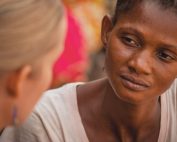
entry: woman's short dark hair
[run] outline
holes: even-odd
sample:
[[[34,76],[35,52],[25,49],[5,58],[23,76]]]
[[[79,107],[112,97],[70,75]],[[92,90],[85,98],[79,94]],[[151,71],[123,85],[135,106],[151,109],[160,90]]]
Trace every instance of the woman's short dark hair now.
[[[113,17],[113,23],[116,23],[118,18],[119,18],[119,16],[123,13],[129,12],[131,10],[136,6],[141,3],[145,1],[146,1],[148,0],[117,0],[116,7]],[[173,11],[177,13],[177,0],[149,0],[147,1],[149,2],[153,2],[158,4],[161,8],[166,9],[173,9]]]

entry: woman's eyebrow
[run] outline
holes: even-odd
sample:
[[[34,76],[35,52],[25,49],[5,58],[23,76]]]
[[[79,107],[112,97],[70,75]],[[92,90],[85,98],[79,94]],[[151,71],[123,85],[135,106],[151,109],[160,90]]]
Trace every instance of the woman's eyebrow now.
[[[143,32],[142,31],[135,28],[134,28],[127,26],[123,26],[125,27],[121,27],[117,30],[120,32],[127,33],[125,32],[130,32],[138,36],[139,37],[143,38],[144,40]]]
[[[176,50],[177,53],[177,44],[176,46],[171,44],[162,44],[159,46],[171,49]]]

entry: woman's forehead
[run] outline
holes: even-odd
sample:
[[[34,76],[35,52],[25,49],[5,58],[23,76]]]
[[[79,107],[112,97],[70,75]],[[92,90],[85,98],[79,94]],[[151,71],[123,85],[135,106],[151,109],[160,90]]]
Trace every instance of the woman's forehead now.
[[[162,39],[168,41],[168,42],[174,44],[176,47],[177,43],[177,25],[176,27],[177,21],[177,15],[173,10],[167,9],[165,10],[160,7],[157,3],[149,2],[144,2],[139,6],[132,10],[127,13],[120,16],[116,24],[115,25],[114,29],[125,27],[126,28],[131,28],[141,32],[143,34],[155,35],[162,40]],[[169,43],[164,43],[167,44]]]

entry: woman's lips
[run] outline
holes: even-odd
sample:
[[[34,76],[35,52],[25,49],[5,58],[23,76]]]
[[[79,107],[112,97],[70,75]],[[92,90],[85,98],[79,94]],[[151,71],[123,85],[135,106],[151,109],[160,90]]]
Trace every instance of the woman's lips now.
[[[121,80],[123,84],[125,87],[130,89],[134,91],[141,91],[146,90],[149,86],[150,88],[150,84],[142,80],[136,78],[129,75],[121,75],[120,78],[121,76]]]

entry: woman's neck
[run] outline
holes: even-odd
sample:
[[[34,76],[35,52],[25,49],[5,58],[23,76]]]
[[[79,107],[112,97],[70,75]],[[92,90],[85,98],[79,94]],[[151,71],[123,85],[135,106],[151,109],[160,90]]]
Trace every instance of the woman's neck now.
[[[157,100],[153,102],[141,105],[131,105],[122,101],[115,95],[108,82],[106,78],[100,80],[79,86],[77,89],[78,104],[79,110],[83,124],[90,141],[112,141],[113,139],[116,141],[128,141],[123,138],[129,138],[128,142],[129,141],[137,141],[135,142],[141,141],[146,142],[150,137],[152,142],[157,141],[160,124],[160,106]],[[97,132],[101,135],[96,136]]]
[[[155,124],[159,125],[156,127],[160,127],[160,104],[158,100],[158,98],[150,101],[145,102],[141,104],[136,105],[127,103],[119,99],[118,96],[115,95],[114,92],[111,87],[108,87],[108,91],[109,92],[105,93],[105,98],[103,104],[103,112],[107,118],[107,119],[111,121],[115,128],[120,130],[121,128],[129,130],[131,130],[139,132],[143,132],[143,130],[148,131],[148,129],[151,131],[149,128],[153,128]]]

